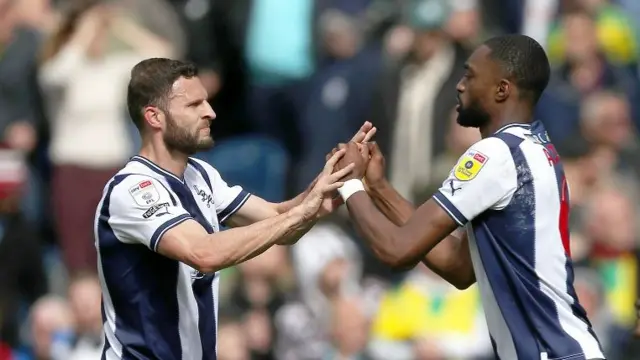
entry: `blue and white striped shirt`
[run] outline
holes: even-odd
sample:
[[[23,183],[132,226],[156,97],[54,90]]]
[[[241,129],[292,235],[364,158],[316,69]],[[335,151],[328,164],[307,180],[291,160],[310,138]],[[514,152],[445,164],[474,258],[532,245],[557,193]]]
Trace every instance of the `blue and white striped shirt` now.
[[[586,359],[604,358],[600,345],[583,308],[578,301],[573,284],[574,275],[570,254],[568,221],[569,209],[569,193],[561,162],[542,124],[537,121],[531,124],[516,124],[505,126],[493,135],[474,144],[461,158],[434,198],[460,226],[465,226],[469,237],[471,256],[496,357],[503,360]]]
[[[158,254],[158,245],[166,231],[189,219],[195,220],[210,233],[219,232],[219,224],[223,222],[243,205],[250,195],[237,186],[229,187],[214,168],[200,160],[190,159],[182,179],[169,173],[143,157],[136,156],[107,183],[95,217],[95,243],[98,254],[98,270],[103,293],[102,309],[105,335],[105,345],[102,358],[106,360],[121,359],[206,360],[216,359],[218,273],[203,274],[185,264]]]

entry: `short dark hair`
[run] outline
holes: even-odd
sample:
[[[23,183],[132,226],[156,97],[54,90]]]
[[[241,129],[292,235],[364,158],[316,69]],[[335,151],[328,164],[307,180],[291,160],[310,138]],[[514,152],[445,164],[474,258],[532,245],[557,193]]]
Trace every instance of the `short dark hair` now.
[[[535,40],[525,35],[513,34],[494,37],[483,43],[492,50],[490,56],[501,64],[503,70],[507,75],[513,81],[523,94],[531,99],[534,105],[538,101],[549,82],[550,74],[550,66],[548,58],[542,46]]]
[[[144,122],[143,115],[143,111],[144,107],[152,105],[160,108],[166,111],[166,105],[173,85],[175,81],[182,77],[187,78],[192,78],[198,75],[197,67],[193,64],[183,61],[164,58],[151,58],[142,61],[135,65],[131,71],[131,78],[128,85],[127,96],[127,106],[130,117],[138,129],[142,131]]]

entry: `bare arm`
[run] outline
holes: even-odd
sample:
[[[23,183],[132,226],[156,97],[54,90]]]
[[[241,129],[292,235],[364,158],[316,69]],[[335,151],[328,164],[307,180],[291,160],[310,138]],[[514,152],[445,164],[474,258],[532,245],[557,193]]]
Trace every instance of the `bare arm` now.
[[[388,186],[379,187],[386,190],[373,190],[382,194],[380,204],[398,224],[394,224],[378,210],[369,195],[363,191],[356,192],[348,199],[347,205],[352,219],[369,244],[380,259],[395,267],[408,267],[424,260],[427,265],[459,287],[463,288],[473,283],[468,238],[457,239],[449,234],[489,209],[499,211],[507,207],[518,187],[518,178],[516,168],[508,146],[502,139],[489,137],[475,144],[462,155],[446,180],[432,198],[412,212],[411,206]],[[374,143],[366,147],[371,153],[371,161],[367,164],[361,160],[356,143],[339,146],[348,150],[342,159],[356,164],[351,178],[355,178],[366,169],[367,180],[372,179],[371,164],[375,158],[382,158]],[[378,166],[376,179],[383,179],[381,166]],[[376,181],[369,181],[375,185]]]
[[[173,48],[169,42],[153,33],[124,15],[115,17],[115,21],[111,29],[114,35],[124,42],[132,47],[139,53],[144,56],[172,57],[173,52]]]
[[[266,220],[271,219],[286,213],[296,207],[292,205],[290,210],[282,212],[278,204],[269,202],[255,195],[251,195],[244,205],[232,216],[227,220],[226,224],[235,227],[245,227]],[[313,220],[308,222],[286,237],[283,243],[294,243],[310,230],[318,220]],[[312,187],[294,199],[297,199],[297,205],[301,204],[304,199],[311,193]],[[317,182],[315,180],[313,184]]]
[[[475,283],[475,276],[471,260],[466,233],[449,235],[424,256],[422,262],[429,268],[448,282],[460,289],[465,289]],[[414,206],[400,195],[387,181],[383,180],[367,189],[375,206],[394,224],[399,227],[403,226],[408,223],[415,211]],[[381,248],[380,252],[389,252]]]
[[[262,253],[272,246],[278,244],[286,244],[294,242],[307,231],[317,218],[317,214],[325,195],[333,192],[343,184],[338,181],[352,170],[353,166],[348,166],[336,172],[332,173],[337,162],[345,152],[337,153],[328,160],[315,186],[301,204],[282,214],[278,214],[246,226],[239,227],[216,233],[208,234],[203,227],[193,220],[189,219],[170,228],[158,241],[156,247],[159,253],[166,256],[183,262],[203,272],[212,272],[241,263]],[[253,201],[254,211],[267,211],[259,205],[261,199],[255,197]]]
[[[90,10],[82,16],[79,22],[78,28],[73,34],[67,43],[63,45],[53,56],[49,58],[42,64],[38,75],[41,85],[46,87],[55,86],[65,86],[69,80],[86,62],[88,58],[87,54],[92,45],[104,35],[106,28],[104,15],[99,7]]]
[[[185,263],[202,272],[209,273],[241,263],[262,253],[272,246],[290,237],[310,222],[304,218],[303,213],[300,208],[295,208],[290,211],[253,224],[216,233],[208,234],[203,227],[193,220],[188,220],[176,226],[165,233],[159,241],[158,252],[163,255]]]

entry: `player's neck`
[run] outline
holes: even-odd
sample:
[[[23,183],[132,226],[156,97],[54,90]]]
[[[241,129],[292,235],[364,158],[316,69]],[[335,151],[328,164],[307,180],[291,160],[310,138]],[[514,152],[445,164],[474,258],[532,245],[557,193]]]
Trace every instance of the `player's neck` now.
[[[482,138],[486,138],[494,134],[503,127],[510,124],[530,124],[533,117],[533,110],[527,106],[514,106],[491,115],[491,120],[487,125],[480,127],[480,131]]]
[[[139,153],[139,155],[147,159],[163,169],[175,175],[179,178],[182,178],[187,165],[188,155],[175,151],[171,151],[164,146],[164,144],[160,145],[156,145],[149,143],[150,144],[143,145]]]

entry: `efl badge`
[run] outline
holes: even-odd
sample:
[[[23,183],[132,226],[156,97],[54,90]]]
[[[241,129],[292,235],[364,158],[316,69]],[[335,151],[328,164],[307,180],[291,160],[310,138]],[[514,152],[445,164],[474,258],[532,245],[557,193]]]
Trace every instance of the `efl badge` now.
[[[129,193],[134,199],[137,204],[141,206],[147,206],[156,203],[160,199],[160,195],[158,191],[152,181],[148,180],[144,180],[129,189]]]
[[[470,150],[462,157],[456,165],[454,170],[454,174],[455,178],[461,181],[469,181],[475,178],[476,176],[484,166],[489,159],[486,155],[474,150]]]

